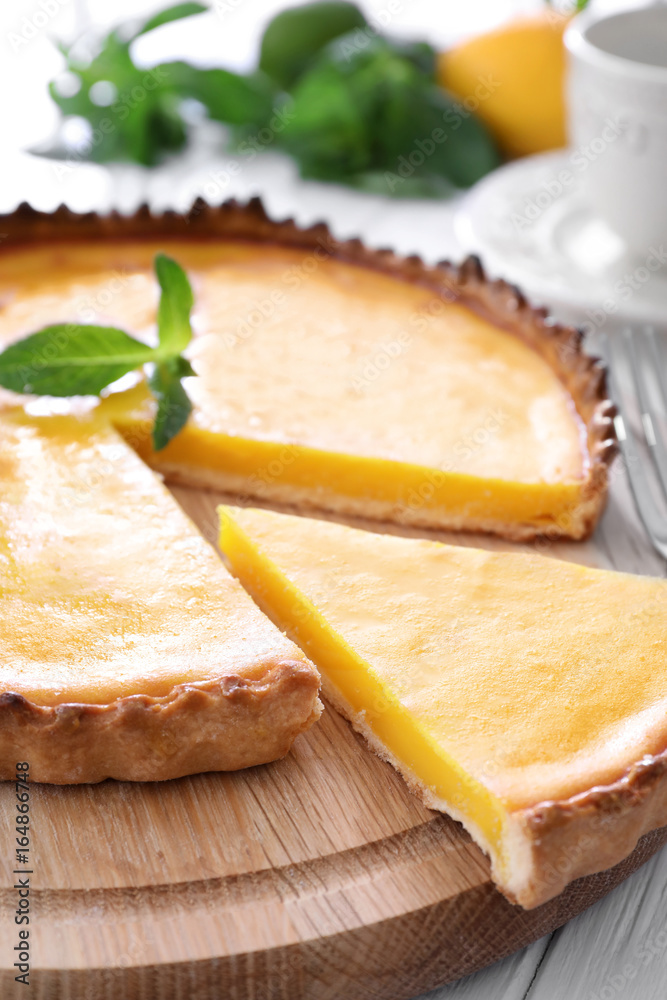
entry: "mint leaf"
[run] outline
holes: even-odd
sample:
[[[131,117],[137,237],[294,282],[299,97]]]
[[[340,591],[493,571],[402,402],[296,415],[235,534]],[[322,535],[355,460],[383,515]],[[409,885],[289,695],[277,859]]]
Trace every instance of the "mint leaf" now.
[[[154,259],[154,267],[161,290],[161,295],[158,312],[159,355],[169,357],[180,354],[190,342],[192,335],[190,320],[190,314],[194,301],[191,285],[184,271],[176,261],[160,252]]]
[[[177,357],[165,362],[156,364],[155,368],[149,379],[149,386],[158,403],[157,412],[152,432],[153,447],[155,451],[160,451],[176,436],[185,425],[192,410],[192,404],[181,382],[181,378],[196,374],[189,363],[185,358]]]
[[[210,118],[227,124],[247,126],[265,124],[271,117],[277,96],[274,84],[265,74],[258,72],[248,75],[243,75],[220,68],[203,69],[181,61],[161,64],[159,68],[169,80],[171,86],[177,90],[181,96],[195,99],[204,105]]]
[[[158,313],[159,346],[155,348],[135,339],[118,328],[65,323],[48,326],[9,346],[0,356],[0,385],[15,392],[56,396],[99,395],[101,390],[124,375],[151,362],[155,365],[147,381],[158,404],[153,433],[154,449],[159,452],[183,428],[193,407],[182,384],[183,378],[195,375],[191,363],[180,355],[191,339],[190,311],[193,305],[193,294],[187,275],[177,262],[160,252],[155,258],[154,267],[161,291]]]
[[[361,10],[353,3],[342,0],[315,0],[312,2],[282,10],[267,25],[262,38],[259,62],[259,68],[285,89],[289,89],[313,61],[322,48],[333,39],[352,31],[367,28],[367,22]]]
[[[167,23],[197,14],[206,12],[210,9],[204,4],[196,2],[182,2],[174,5],[154,15],[147,20],[135,34],[134,37],[147,33]]]
[[[385,175],[384,193],[393,196],[442,193],[447,187],[468,187],[499,164],[499,156],[492,137],[478,117],[461,113],[457,102],[432,81],[434,54],[428,45],[398,42],[377,36],[358,46],[355,33],[331,41],[296,82],[291,94],[290,116],[275,141],[298,161],[302,177],[364,185],[364,179]]]
[[[74,148],[67,142],[62,127],[50,148],[38,150],[43,155],[63,156],[68,160],[90,159],[97,162],[132,161],[148,165],[156,164],[167,154],[184,146],[187,139],[186,127],[180,111],[181,97],[169,79],[169,73],[158,66],[149,70],[135,65],[131,55],[129,41],[120,31],[113,31],[97,41],[94,57],[91,62],[81,62],[76,55],[76,45],[65,49],[66,68],[78,81],[78,90],[69,96],[62,95],[54,81],[50,85],[50,94],[66,117],[74,116],[86,119],[90,125],[90,138]],[[111,104],[99,105],[95,88],[102,82],[110,93]]]
[[[0,385],[14,392],[56,396],[98,395],[102,389],[122,376],[155,358],[155,349],[133,338],[120,329],[93,325],[55,324],[44,328],[11,345],[0,354]]]
[[[254,156],[263,146],[275,146],[292,156],[304,177],[333,181],[397,197],[443,197],[473,183],[500,164],[500,154],[484,122],[437,85],[436,52],[429,43],[397,40],[380,32],[352,0],[307,0],[277,12],[264,29],[257,68],[244,76],[221,67],[202,68],[181,60],[157,64],[147,71],[133,60],[132,43],[139,35],[209,9],[204,3],[180,1],[142,21],[136,19],[90,41],[91,59],[77,55],[78,47],[58,44],[71,80],[75,77],[79,87],[61,93],[56,81],[50,84],[50,94],[64,118],[55,138],[32,152],[68,161],[86,158],[100,163],[130,161],[152,167],[189,142],[187,101],[197,100],[210,120],[227,124],[229,141]],[[90,126],[88,137],[74,147],[63,124],[71,117],[83,118]],[[589,0],[571,0],[579,11]]]

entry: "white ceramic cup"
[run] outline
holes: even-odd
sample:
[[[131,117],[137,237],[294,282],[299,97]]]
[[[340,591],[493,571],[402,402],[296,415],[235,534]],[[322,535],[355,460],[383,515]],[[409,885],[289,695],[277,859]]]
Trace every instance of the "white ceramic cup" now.
[[[654,247],[667,243],[667,2],[652,5],[599,16],[591,9],[574,18],[564,36],[569,56],[568,97],[570,142],[588,162],[582,176],[585,194],[594,209],[623,240],[631,257],[639,259],[647,256]]]

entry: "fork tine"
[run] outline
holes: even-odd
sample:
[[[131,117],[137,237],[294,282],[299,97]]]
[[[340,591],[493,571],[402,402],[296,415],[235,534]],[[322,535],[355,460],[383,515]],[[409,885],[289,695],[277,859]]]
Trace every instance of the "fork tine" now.
[[[609,338],[604,332],[601,336],[601,349],[607,365],[610,390],[618,410],[615,420],[615,425],[621,451],[624,459],[630,486],[636,506],[646,530],[655,548],[667,560],[667,523],[657,507],[651,495],[651,489],[635,434],[633,430],[614,374],[621,362],[628,363],[627,336]],[[634,366],[630,365],[634,375]]]
[[[643,349],[644,342],[650,342],[652,347],[651,353],[653,363],[657,359],[656,371],[658,375],[661,391],[663,391],[663,376],[653,331],[647,332],[645,338],[629,330],[626,337],[629,348],[630,363],[635,384],[637,388],[643,426],[646,440],[666,497],[667,497],[667,453],[658,421],[655,416],[650,397],[646,375],[647,370],[646,359]],[[667,401],[667,393],[664,397]],[[642,348],[638,347],[641,342]]]
[[[647,331],[647,341],[649,345],[649,351],[651,355],[651,362],[656,373],[659,387],[664,414],[667,414],[667,354],[665,351],[663,342],[659,344],[654,328],[650,327]]]
[[[654,366],[657,373],[659,383],[663,399],[663,403],[667,409],[667,355],[663,342],[659,345],[654,328],[650,327],[647,332]]]

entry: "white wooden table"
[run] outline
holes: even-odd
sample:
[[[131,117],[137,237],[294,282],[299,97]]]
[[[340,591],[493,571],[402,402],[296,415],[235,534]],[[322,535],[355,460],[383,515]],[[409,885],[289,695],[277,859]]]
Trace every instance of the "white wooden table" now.
[[[60,68],[45,32],[17,53],[7,45],[8,33],[20,22],[27,5],[11,0],[0,13],[0,89],[22,95],[18,101],[0,104],[0,211],[10,210],[21,199],[49,211],[63,200],[76,210],[120,208],[128,210],[145,198],[158,208],[185,210],[198,194],[216,203],[233,196],[243,199],[259,193],[272,216],[294,216],[302,225],[325,219],[339,237],[360,235],[372,246],[390,246],[403,253],[418,252],[429,260],[460,256],[452,225],[455,203],[394,201],[299,180],[290,162],[270,152],[232,174],[229,168],[234,158],[221,150],[218,131],[203,129],[192,152],[151,173],[133,168],[106,169],[82,164],[60,173],[52,163],[25,156],[18,148],[40,140],[53,125],[56,116],[44,96],[45,81]],[[661,1000],[667,999],[667,848],[609,896],[575,920],[521,952],[477,974],[427,994],[428,1000]],[[630,572],[665,576],[665,563],[652,551],[635,513],[621,468],[616,469],[609,506],[593,542],[603,565]],[[433,0],[404,0],[394,30],[431,36],[442,45],[453,34],[503,17],[511,7],[534,7],[533,0],[471,1],[466,5]],[[247,63],[262,20],[274,8],[286,5],[278,0],[240,0],[227,6],[234,12],[208,44],[207,53],[219,42],[218,62],[226,65]],[[98,0],[89,0],[92,17],[106,21],[156,4],[124,2],[104,7]],[[55,18],[49,30],[66,36],[72,14],[64,4],[60,24]],[[383,6],[371,0],[361,4],[370,12]],[[164,57],[191,55],[173,48]]]

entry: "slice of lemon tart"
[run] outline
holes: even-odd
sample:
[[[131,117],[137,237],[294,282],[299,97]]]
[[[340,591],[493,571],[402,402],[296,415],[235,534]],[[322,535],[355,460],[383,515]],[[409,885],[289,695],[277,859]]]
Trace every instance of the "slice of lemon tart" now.
[[[318,674],[298,648],[285,638],[255,606],[157,478],[112,429],[92,420],[54,416],[33,419],[17,409],[0,413],[0,620],[2,624],[2,657],[0,663],[0,779],[13,778],[16,760],[28,760],[35,781],[65,783],[92,782],[111,777],[128,780],[159,780],[202,771],[236,769],[284,756],[295,737],[319,716]]]
[[[641,835],[667,823],[667,581],[587,568],[532,554],[498,553],[366,532],[337,524],[253,509],[222,508],[221,546],[235,573],[263,610],[300,645],[322,672],[324,693],[366,738],[372,749],[393,764],[428,805],[458,818],[491,858],[493,876],[503,893],[529,909],[558,894],[572,879],[613,866],[630,853]]]
[[[418,260],[334,240],[323,225],[307,230],[268,220],[257,202],[244,207],[232,203],[215,210],[198,204],[188,216],[151,217],[146,210],[131,218],[76,216],[62,210],[50,217],[24,208],[0,222],[9,235],[0,278],[0,341],[8,342],[48,323],[75,321],[117,326],[151,337],[158,297],[151,263],[157,250],[176,258],[192,278],[197,306],[191,357],[197,376],[186,383],[195,410],[185,429],[158,455],[149,446],[154,404],[141,386],[113,401],[114,421],[141,456],[170,480],[304,510],[317,509],[418,526],[494,532],[516,540],[542,533],[580,538],[591,532],[605,500],[608,464],[614,452],[612,414],[600,365],[582,353],[578,331],[551,323],[509,284],[487,281],[477,260],[428,268]]]

